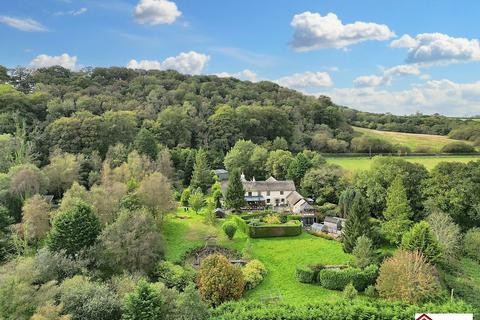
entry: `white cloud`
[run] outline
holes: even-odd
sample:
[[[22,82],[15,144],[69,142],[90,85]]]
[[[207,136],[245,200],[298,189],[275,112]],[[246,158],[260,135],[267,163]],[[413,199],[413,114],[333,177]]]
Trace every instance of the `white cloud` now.
[[[64,54],[57,56],[51,56],[44,54],[39,55],[32,60],[29,65],[33,68],[41,68],[54,66],[58,65],[71,70],[76,70],[80,68],[77,64],[77,56],[71,56],[65,52]]]
[[[83,7],[77,10],[63,11],[56,12],[54,15],[57,16],[62,16],[67,15],[76,16],[81,15],[87,12],[88,10],[88,8]]]
[[[2,23],[19,30],[29,32],[43,32],[48,31],[48,29],[40,23],[34,20],[29,18],[25,19],[18,18],[7,16],[0,16],[0,23]]]
[[[442,80],[432,80],[420,85],[415,85],[408,89],[400,91],[377,90],[373,88],[346,88],[336,89],[329,93],[322,93],[330,96],[336,103],[371,112],[390,112],[396,114],[409,114],[417,112],[428,113],[428,114],[437,113],[453,116],[458,116],[475,115],[480,114],[480,81],[471,83],[457,83],[444,79]]]
[[[375,75],[363,76],[358,77],[353,81],[354,87],[360,88],[373,87],[377,87],[381,85],[390,84],[394,78],[400,76],[411,75],[420,76],[421,73],[417,65],[399,65],[383,70],[383,75],[379,76]]]
[[[414,38],[404,34],[400,39],[393,41],[389,46],[396,47],[409,48],[406,63],[419,64],[426,66],[441,63],[454,63],[480,60],[480,44],[478,39],[456,38],[440,33],[426,33],[419,34]]]
[[[223,78],[231,77],[243,80],[247,80],[249,81],[256,82],[259,80],[258,75],[254,72],[248,69],[244,69],[244,70],[234,73],[223,72],[216,74],[219,77],[225,77]]]
[[[302,73],[297,73],[288,76],[282,77],[274,81],[280,85],[291,88],[296,89],[316,88],[321,87],[329,87],[333,85],[333,82],[330,76],[327,72],[314,72],[309,71]]]
[[[294,29],[293,39],[291,43],[292,47],[298,51],[307,51],[325,48],[344,48],[353,44],[369,40],[374,40],[381,41],[388,40],[395,36],[394,32],[390,30],[388,26],[381,24],[363,22],[359,21],[349,24],[343,24],[341,20],[333,13],[329,13],[325,16],[307,11],[303,13],[295,15],[291,21],[291,25]]]
[[[127,67],[133,69],[158,70],[165,70],[172,69],[177,71],[181,73],[190,74],[200,74],[203,70],[210,57],[207,55],[193,51],[185,53],[183,52],[178,55],[174,57],[170,57],[162,61],[152,60],[144,60],[138,61],[133,59],[128,63]]]
[[[183,12],[179,11],[175,3],[171,1],[167,0],[141,0],[136,6],[134,10],[134,16],[137,22],[141,24],[157,25],[160,24],[172,24]]]

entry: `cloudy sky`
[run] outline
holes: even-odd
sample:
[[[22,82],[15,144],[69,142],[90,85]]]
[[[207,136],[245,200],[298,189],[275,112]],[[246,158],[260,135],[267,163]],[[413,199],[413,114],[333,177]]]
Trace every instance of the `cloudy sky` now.
[[[20,65],[34,67],[58,65],[74,70],[87,66],[123,66],[147,69],[172,69],[191,74],[216,74],[223,77],[231,76],[250,81],[270,80],[291,88],[311,94],[327,94],[337,103],[368,111],[407,114],[416,112],[437,113],[460,116],[480,114],[480,2],[467,0],[418,1],[408,0],[397,1],[285,0],[86,0],[16,0],[12,1],[0,1],[0,64],[10,67]]]

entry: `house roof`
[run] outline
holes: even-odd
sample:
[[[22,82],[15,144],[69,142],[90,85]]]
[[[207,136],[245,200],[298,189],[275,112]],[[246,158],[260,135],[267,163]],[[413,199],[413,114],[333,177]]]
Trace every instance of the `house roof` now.
[[[265,181],[243,181],[243,185],[246,192],[265,191],[294,191],[296,190],[294,182],[291,180],[279,181],[272,178],[274,180],[269,180],[270,178]]]
[[[324,222],[327,222],[337,224],[341,222],[341,220],[340,219],[336,217],[326,216],[324,220]]]
[[[301,195],[296,191],[292,191],[286,198],[287,202],[292,206],[296,204],[298,202],[303,199],[302,195]]]

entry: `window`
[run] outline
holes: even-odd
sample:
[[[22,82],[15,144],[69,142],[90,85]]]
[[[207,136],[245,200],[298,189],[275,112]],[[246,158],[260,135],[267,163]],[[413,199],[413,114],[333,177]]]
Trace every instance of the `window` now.
[[[270,199],[266,199],[266,202],[269,203],[270,203]]]
[[[285,201],[285,199],[282,198],[281,201],[283,204]]]
[[[284,195],[284,191],[280,191],[280,195]]]
[[[252,192],[248,192],[248,196],[251,197],[252,196]]]

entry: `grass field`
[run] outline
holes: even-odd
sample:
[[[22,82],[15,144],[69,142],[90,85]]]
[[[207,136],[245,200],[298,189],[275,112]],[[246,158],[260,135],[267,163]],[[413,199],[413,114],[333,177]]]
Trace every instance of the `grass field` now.
[[[403,145],[409,147],[413,151],[417,150],[417,148],[421,148],[425,150],[431,150],[431,152],[439,152],[441,148],[447,144],[460,140],[451,139],[445,136],[436,135],[418,134],[384,131],[375,130],[364,128],[357,127],[353,127],[355,131],[371,137],[384,139],[394,144],[398,144]],[[467,141],[463,141],[467,143],[472,143]]]
[[[262,283],[256,288],[250,291],[245,295],[245,299],[261,299],[280,298],[283,302],[296,303],[301,303],[318,300],[325,301],[334,301],[340,298],[341,292],[328,290],[316,285],[302,284],[295,279],[295,269],[298,264],[318,263],[329,264],[344,264],[352,260],[352,256],[344,253],[339,242],[326,240],[312,236],[303,232],[300,236],[294,237],[278,238],[250,239],[251,251],[253,257],[263,262],[268,270],[268,274]],[[179,262],[184,253],[192,248],[205,245],[207,236],[216,236],[216,241],[210,241],[209,243],[223,246],[231,249],[242,250],[247,242],[247,236],[238,230],[233,240],[228,240],[220,229],[222,221],[218,222],[216,226],[209,226],[203,223],[203,217],[194,213],[179,211],[178,214],[186,218],[180,219],[173,215],[168,216],[163,227],[166,246],[166,259]]]
[[[480,160],[480,156],[410,156],[400,158],[408,161],[422,164],[429,170],[433,169],[438,163],[443,162],[461,162],[466,163],[470,161]],[[368,170],[370,167],[372,162],[372,158],[366,157],[327,157],[326,159],[328,163],[337,164],[349,171],[354,172],[365,170]]]

